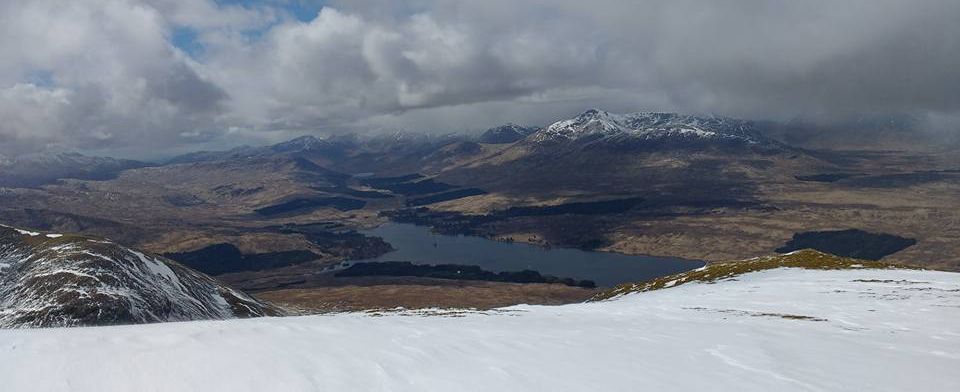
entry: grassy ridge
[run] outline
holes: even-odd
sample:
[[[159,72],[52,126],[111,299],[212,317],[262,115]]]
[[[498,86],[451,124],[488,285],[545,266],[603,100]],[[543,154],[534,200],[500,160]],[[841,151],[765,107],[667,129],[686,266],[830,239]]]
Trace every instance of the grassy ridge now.
[[[735,262],[713,263],[699,269],[678,274],[658,278],[647,282],[622,284],[610,290],[602,292],[593,297],[591,301],[605,300],[625,294],[643,292],[672,287],[691,282],[712,282],[730,278],[747,273],[779,268],[798,268],[820,270],[833,270],[859,268],[880,269],[903,268],[918,268],[906,265],[841,257],[819,252],[811,249],[805,249],[782,255],[764,257]]]

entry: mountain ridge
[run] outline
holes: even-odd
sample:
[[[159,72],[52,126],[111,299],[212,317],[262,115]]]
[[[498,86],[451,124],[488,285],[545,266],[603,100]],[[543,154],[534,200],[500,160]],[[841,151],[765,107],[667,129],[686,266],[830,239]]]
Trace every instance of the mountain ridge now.
[[[639,112],[623,114],[617,114],[595,109],[590,109],[572,118],[558,121],[531,135],[526,139],[535,144],[542,144],[552,142],[593,142],[620,143],[625,142],[695,144],[724,143],[755,146],[776,144],[775,142],[760,135],[755,125],[750,121],[712,115],[706,116],[660,112]]]
[[[60,179],[103,180],[115,178],[121,172],[125,170],[153,166],[150,163],[125,159],[118,159],[109,157],[89,156],[73,152],[62,152],[50,154],[29,154],[11,158],[0,158],[0,186],[15,187],[34,187],[50,183]]]
[[[503,125],[487,129],[479,138],[480,143],[497,144],[506,144],[515,142],[523,139],[534,133],[540,131],[541,127],[528,127],[519,125],[512,123],[508,123]]]
[[[0,327],[64,327],[127,324],[266,316],[278,314],[276,310],[207,276],[165,258],[149,255],[104,239],[59,233],[44,233],[0,225]]]

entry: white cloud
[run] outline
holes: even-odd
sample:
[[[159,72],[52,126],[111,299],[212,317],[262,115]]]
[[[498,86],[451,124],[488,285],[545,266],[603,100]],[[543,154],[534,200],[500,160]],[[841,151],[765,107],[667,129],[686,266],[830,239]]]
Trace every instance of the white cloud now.
[[[828,116],[890,111],[934,113],[941,118],[956,118],[960,110],[960,41],[952,38],[960,35],[960,2],[941,0],[908,2],[881,0],[722,3],[691,1],[444,1],[440,0],[337,2],[306,23],[290,16],[282,1],[267,1],[254,5],[222,4],[209,0],[93,0],[78,2],[0,0],[0,137],[5,146],[56,143],[81,147],[179,149],[190,143],[236,143],[291,131],[405,128],[430,131],[491,126],[504,121],[540,123],[589,107],[717,112],[756,117]],[[170,44],[173,31],[185,28],[194,31],[204,50],[194,58]]]
[[[70,92],[63,89],[44,89],[31,84],[16,84],[8,88],[0,89],[0,117],[4,122],[4,136],[20,139],[40,139],[54,135],[62,130],[66,125],[61,123],[70,105]]]
[[[0,88],[3,104],[0,114],[0,132],[7,140],[6,149],[20,149],[24,145],[60,144],[83,148],[95,147],[105,143],[150,145],[155,146],[173,142],[175,133],[189,128],[211,124],[225,95],[218,87],[200,77],[192,64],[170,46],[164,19],[155,9],[133,1],[94,0],[81,2],[38,1],[6,3],[0,6],[0,46],[5,54],[0,59]],[[23,82],[26,76],[39,71],[49,76],[47,84]]]

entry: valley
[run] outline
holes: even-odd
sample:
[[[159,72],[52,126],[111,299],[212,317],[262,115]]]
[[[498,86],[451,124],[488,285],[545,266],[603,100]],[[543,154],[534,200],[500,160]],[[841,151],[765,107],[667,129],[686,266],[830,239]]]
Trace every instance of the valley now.
[[[952,151],[814,150],[777,141],[754,123],[735,119],[655,113],[621,115],[592,110],[542,128],[502,127],[478,137],[464,134],[438,137],[395,135],[375,136],[303,137],[275,145],[193,153],[158,164],[135,164],[108,177],[94,179],[72,174],[31,187],[6,187],[0,194],[0,220],[21,227],[101,236],[172,258],[245,290],[260,293],[296,290],[370,289],[377,280],[390,290],[447,284],[447,280],[422,277],[364,277],[361,284],[331,274],[344,263],[364,260],[490,266],[483,260],[464,263],[451,253],[428,259],[437,244],[429,238],[404,243],[381,232],[398,224],[416,225],[441,235],[466,235],[491,244],[474,249],[460,241],[443,247],[477,255],[511,242],[533,245],[530,249],[552,249],[551,260],[564,252],[585,251],[584,256],[560,263],[535,264],[502,257],[494,272],[530,270],[557,277],[595,280],[600,286],[650,278],[699,266],[682,260],[722,261],[760,256],[787,249],[789,242],[802,233],[859,230],[882,239],[842,249],[842,256],[875,254],[878,259],[960,271],[960,158]],[[658,261],[626,262],[609,270],[614,281],[594,274],[601,270],[589,259],[620,258]],[[823,251],[836,251],[838,238],[805,243]],[[103,165],[102,160],[73,159],[70,165]],[[627,271],[650,264],[660,269],[636,275]],[[469,284],[489,287],[510,284],[478,281]],[[892,249],[879,254],[869,252],[876,247]]]

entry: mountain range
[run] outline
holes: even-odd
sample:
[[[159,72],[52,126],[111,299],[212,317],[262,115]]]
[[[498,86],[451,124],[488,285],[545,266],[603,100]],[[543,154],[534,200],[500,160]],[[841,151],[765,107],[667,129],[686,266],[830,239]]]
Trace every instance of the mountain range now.
[[[529,140],[534,143],[557,142],[591,142],[644,144],[648,147],[707,145],[730,144],[758,145],[764,143],[774,143],[762,136],[754,125],[748,121],[716,116],[699,116],[670,113],[647,112],[624,114],[614,114],[601,110],[591,109],[571,119],[558,121],[535,133]]]
[[[273,262],[290,270],[286,285],[300,273],[387,248],[355,231],[398,218],[455,232],[547,246],[583,247],[626,253],[674,256],[711,261],[752,257],[780,249],[797,234],[854,229],[898,236],[915,244],[886,257],[960,269],[960,247],[953,242],[957,201],[953,194],[960,167],[959,155],[930,152],[814,150],[783,143],[765,123],[717,116],[643,112],[622,114],[590,110],[539,128],[509,124],[481,133],[437,136],[403,133],[374,136],[345,135],[322,138],[306,136],[273,145],[191,153],[149,165],[141,163],[100,180],[71,179],[55,172],[35,178],[41,185],[0,189],[0,222],[57,232],[79,231],[159,254],[189,254],[212,246],[235,247],[243,260],[264,260],[282,254],[302,255],[294,260]],[[564,213],[588,206],[630,205],[618,212]],[[66,166],[86,167],[108,159],[73,157]],[[252,274],[223,277],[239,287],[258,280]]]
[[[77,153],[61,153],[40,153],[24,155],[13,158],[0,158],[0,187],[35,187],[61,179],[68,178],[88,180],[105,180],[113,178],[125,170],[151,166],[150,163],[131,160],[88,156]]]
[[[583,145],[649,150],[737,147],[778,148],[778,143],[763,136],[752,122],[716,116],[698,116],[668,113],[648,113],[614,114],[599,110],[589,110],[572,118],[555,122],[544,128],[508,124],[489,129],[479,136],[461,135],[432,136],[402,133],[374,136],[336,136],[323,139],[312,136],[304,136],[274,145],[254,147],[244,146],[224,151],[198,151],[174,157],[162,163],[153,163],[69,153],[32,154],[0,159],[0,187],[35,187],[54,182],[59,179],[109,180],[126,170],[158,166],[284,156],[307,158],[322,166],[345,172],[373,171],[387,174],[420,171],[442,171],[464,164],[476,164],[504,147],[514,146],[540,150]]]

